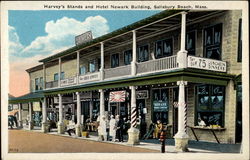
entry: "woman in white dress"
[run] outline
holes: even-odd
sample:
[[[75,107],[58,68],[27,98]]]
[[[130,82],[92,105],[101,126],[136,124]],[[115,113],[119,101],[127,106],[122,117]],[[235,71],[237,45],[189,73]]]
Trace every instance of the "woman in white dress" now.
[[[109,132],[110,137],[111,135],[112,141],[115,141],[116,135],[116,120],[115,120],[113,115],[111,115],[111,118],[109,124],[110,129]]]

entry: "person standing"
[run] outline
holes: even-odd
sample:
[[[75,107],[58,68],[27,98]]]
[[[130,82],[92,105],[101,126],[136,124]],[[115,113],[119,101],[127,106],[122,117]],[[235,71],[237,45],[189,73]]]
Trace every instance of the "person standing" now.
[[[109,129],[109,134],[113,142],[115,141],[116,137],[116,120],[115,120],[113,115],[111,115],[110,124],[109,122],[110,131]]]
[[[124,122],[122,118],[120,118],[119,114],[118,116],[117,130],[117,134],[119,142],[123,142],[123,130]]]

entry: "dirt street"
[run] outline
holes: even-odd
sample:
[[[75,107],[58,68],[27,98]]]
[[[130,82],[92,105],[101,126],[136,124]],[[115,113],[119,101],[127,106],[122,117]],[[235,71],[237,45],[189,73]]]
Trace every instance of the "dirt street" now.
[[[9,152],[14,153],[14,152],[23,153],[58,153],[63,152],[67,153],[88,152],[112,153],[116,152],[117,153],[128,152],[126,153],[133,152],[159,152],[155,150],[154,150],[139,148],[130,146],[126,146],[117,144],[111,144],[102,142],[98,142],[80,139],[78,139],[70,137],[64,137],[56,135],[47,134],[30,131],[18,130],[9,130]]]

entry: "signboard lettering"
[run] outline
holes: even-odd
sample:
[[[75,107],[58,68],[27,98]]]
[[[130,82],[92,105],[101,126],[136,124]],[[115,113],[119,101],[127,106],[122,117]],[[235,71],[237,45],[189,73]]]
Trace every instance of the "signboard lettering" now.
[[[61,80],[61,86],[65,86],[72,85],[76,84],[76,77],[72,77],[67,79]]]
[[[93,39],[92,34],[92,32],[90,31],[88,31],[84,33],[75,37],[75,44],[78,45],[91,41]]]
[[[141,91],[136,91],[136,98],[139,99],[148,99],[148,90],[139,90]]]
[[[91,73],[93,74],[79,76],[79,83],[85,83],[91,81],[95,81],[100,80],[100,76],[98,71],[97,73]]]
[[[188,67],[192,68],[196,68],[200,69],[216,71],[222,72],[226,72],[226,62],[221,61],[212,59],[197,57],[192,56],[188,56]]]

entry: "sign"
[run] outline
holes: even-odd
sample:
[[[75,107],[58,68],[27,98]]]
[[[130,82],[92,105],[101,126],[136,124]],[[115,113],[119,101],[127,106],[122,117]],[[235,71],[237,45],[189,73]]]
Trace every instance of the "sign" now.
[[[62,97],[62,103],[73,103],[73,97]],[[54,103],[59,103],[59,97],[54,97]]]
[[[95,72],[97,73],[93,73],[85,75],[79,76],[79,83],[85,83],[91,81],[96,81],[100,80],[100,72]]]
[[[226,72],[226,62],[221,61],[217,60],[210,59],[206,58],[197,57],[193,56],[188,56],[188,67],[193,68],[195,68],[207,70],[223,72]]]
[[[117,91],[113,92],[110,92],[109,101],[112,102],[124,102],[125,100],[126,95],[126,91]]]
[[[37,112],[41,111],[40,103],[38,102],[33,102],[33,111],[39,111]]]
[[[168,105],[167,101],[154,101],[153,103],[154,111],[158,112],[167,111],[168,111]]]
[[[61,80],[61,86],[66,86],[73,85],[77,83],[77,81],[76,77],[72,77],[70,78],[66,78],[68,79]]]
[[[136,91],[136,98],[139,99],[148,99],[148,90],[138,90],[140,91]]]
[[[82,92],[78,93],[80,94],[80,101],[91,101],[92,99],[92,92]],[[77,97],[74,93],[73,96],[73,101],[77,101]]]
[[[92,34],[92,32],[90,31],[88,31],[84,33],[75,37],[75,44],[78,45],[91,41],[93,39]]]

